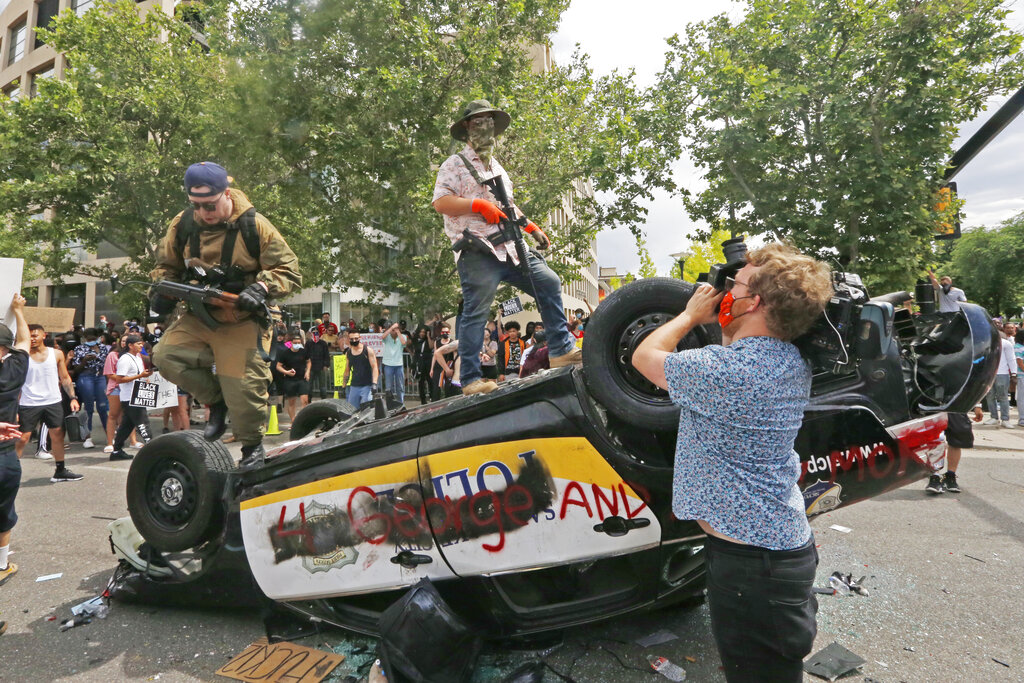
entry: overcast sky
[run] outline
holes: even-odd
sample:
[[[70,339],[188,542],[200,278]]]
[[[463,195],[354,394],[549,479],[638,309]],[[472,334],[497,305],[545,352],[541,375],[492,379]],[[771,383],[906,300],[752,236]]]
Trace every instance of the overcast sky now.
[[[667,0],[573,0],[552,43],[556,61],[567,62],[576,44],[591,57],[591,65],[597,75],[634,68],[641,86],[651,84],[664,63],[665,39],[675,33],[683,34],[688,23],[701,21],[723,12],[739,18],[740,4],[726,0],[703,0],[699,2],[671,2]],[[1024,190],[1020,181],[1024,173],[1021,151],[1024,147],[1024,115],[1015,121],[956,177],[959,195],[965,202],[965,226],[994,225],[1024,210]],[[666,274],[673,263],[669,254],[684,250],[695,224],[687,215],[679,199],[661,195],[650,205],[646,227],[647,245],[660,274]],[[622,273],[637,270],[639,263],[634,240],[627,228],[601,232],[598,241],[599,264],[604,267],[615,267]],[[700,172],[685,158],[673,170],[678,182],[692,191],[701,190]],[[964,125],[954,149],[968,138],[1009,96],[992,101],[976,121]],[[1009,20],[1017,30],[1024,30],[1024,11],[1016,8]]]

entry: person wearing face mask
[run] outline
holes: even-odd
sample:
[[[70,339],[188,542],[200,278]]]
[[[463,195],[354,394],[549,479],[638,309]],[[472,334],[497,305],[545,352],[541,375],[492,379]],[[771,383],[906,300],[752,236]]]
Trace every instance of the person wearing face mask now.
[[[193,311],[185,312],[164,331],[153,360],[163,376],[209,407],[209,417],[203,436],[211,442],[220,438],[226,429],[229,409],[234,438],[242,444],[242,470],[261,465],[264,457],[262,441],[267,419],[268,387],[271,380],[270,364],[257,350],[270,348],[271,329],[264,329],[252,315],[263,310],[267,300],[283,298],[302,287],[297,258],[275,226],[255,209],[244,193],[233,187],[225,168],[211,161],[190,165],[184,175],[184,188],[190,207],[174,216],[156,252],[156,265],[151,274],[154,280],[184,281],[199,272],[186,266],[201,266],[209,283],[238,295],[237,310],[208,309],[220,326],[213,330]],[[149,303],[155,314],[168,314],[178,305],[176,301],[155,293]]]
[[[108,402],[106,394],[107,379],[103,373],[105,361],[111,348],[99,340],[98,330],[91,328],[85,330],[82,343],[75,348],[70,357],[71,373],[74,377],[77,394],[87,415],[87,435],[82,446],[87,449],[95,447],[91,436],[93,428],[93,408],[99,416],[105,433],[108,419]]]
[[[530,249],[527,256],[530,277],[524,277],[514,243],[502,241],[498,224],[502,218],[518,219],[523,213],[513,205],[518,216],[507,217],[497,205],[497,200],[483,181],[495,177],[501,177],[510,203],[514,202],[511,180],[494,155],[498,138],[512,121],[508,113],[491,106],[487,100],[476,100],[467,104],[450,128],[451,137],[466,144],[461,151],[449,157],[439,169],[432,200],[434,208],[444,216],[444,231],[453,244],[462,239],[465,230],[477,238],[475,248],[467,248],[455,253],[464,304],[457,331],[464,394],[486,393],[497,389],[497,383],[482,377],[479,355],[483,344],[483,330],[498,287],[504,281],[532,295],[537,303],[548,334],[552,368],[582,364],[582,351],[576,348],[569,332],[561,296],[561,282],[539,254]],[[548,237],[535,223],[529,222],[523,230],[534,237],[541,250],[551,245]]]
[[[346,400],[357,408],[363,403],[372,400],[372,390],[377,384],[379,377],[379,370],[374,352],[366,347],[361,341],[361,336],[359,332],[350,332],[348,339],[349,348],[346,352],[347,365],[344,371],[343,384],[346,388]]]
[[[937,279],[933,271],[928,270],[928,274],[932,284],[936,291],[937,300],[939,311],[944,313],[951,312],[956,312],[960,310],[957,302],[967,302],[966,296],[963,290],[952,286],[952,279],[948,274]]]
[[[309,402],[311,363],[310,353],[304,342],[301,332],[292,333],[290,347],[281,351],[277,357],[276,368],[282,379],[281,393],[284,397],[285,405],[290,421],[294,422],[295,416],[299,407],[305,407]]]
[[[676,519],[696,520],[707,535],[705,550],[711,626],[728,681],[803,681],[802,663],[815,641],[817,604],[812,591],[818,558],[798,482],[801,470],[799,458],[793,447],[810,395],[812,368],[791,342],[810,328],[834,293],[829,267],[777,242],[747,253],[745,265],[727,282],[723,293],[705,284],[696,289],[680,315],[649,333],[631,357],[634,368],[659,387],[681,408],[674,466],[672,508]],[[675,352],[678,342],[698,325],[719,322],[725,344]]]

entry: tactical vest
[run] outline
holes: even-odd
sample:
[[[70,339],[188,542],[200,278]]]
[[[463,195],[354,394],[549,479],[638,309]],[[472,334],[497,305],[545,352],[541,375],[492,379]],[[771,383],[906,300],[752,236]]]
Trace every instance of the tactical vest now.
[[[235,243],[240,232],[247,252],[258,264],[260,255],[260,241],[256,223],[256,209],[250,206],[238,219],[227,226],[222,246],[220,266],[225,275],[223,286],[229,291],[240,290],[245,286],[240,284],[245,273],[239,266],[232,264]],[[200,258],[200,236],[201,230],[195,223],[193,210],[185,210],[179,221],[175,238],[176,251],[185,259],[185,247],[187,244],[191,258]]]

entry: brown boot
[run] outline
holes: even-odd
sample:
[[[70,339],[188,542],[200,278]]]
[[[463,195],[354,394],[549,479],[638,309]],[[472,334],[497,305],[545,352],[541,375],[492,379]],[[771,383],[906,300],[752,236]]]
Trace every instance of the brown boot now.
[[[575,349],[569,353],[559,356],[554,356],[549,358],[549,364],[552,369],[571,365],[582,366],[582,349]]]
[[[480,378],[461,388],[463,395],[466,395],[482,393],[489,393],[497,389],[498,389],[498,384],[492,380],[487,380]]]

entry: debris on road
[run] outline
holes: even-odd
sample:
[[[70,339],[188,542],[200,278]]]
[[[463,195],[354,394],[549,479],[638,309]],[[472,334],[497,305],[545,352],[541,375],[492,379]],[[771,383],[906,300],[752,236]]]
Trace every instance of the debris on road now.
[[[642,647],[649,647],[672,641],[678,638],[678,635],[666,629],[662,629],[638,638],[634,642]]]
[[[63,572],[58,573],[41,576],[36,578],[35,582],[41,582],[53,580],[61,578],[63,576]]]
[[[1000,660],[992,656],[992,660],[997,663],[1007,668],[1010,668],[1010,664]]]
[[[648,655],[647,659],[651,666],[655,671],[671,681],[678,682],[685,681],[687,675],[685,670],[664,657],[653,655]]]
[[[853,592],[866,597],[869,593],[863,583],[867,577],[863,576],[856,580],[852,580],[852,574],[844,574],[836,570],[829,578],[829,585],[840,595],[847,595]]]
[[[849,533],[853,530],[848,527],[836,524],[832,524],[829,528],[843,533]]]
[[[81,625],[92,623],[92,616],[83,614],[79,614],[61,624],[59,628],[60,632],[64,632]]]
[[[909,647],[904,647],[903,650],[910,652],[916,652],[915,648],[911,646],[907,646]]]
[[[965,553],[965,556],[969,558],[980,562],[985,563],[985,560]]]
[[[805,672],[833,682],[839,677],[862,666],[867,661],[836,642],[833,642],[804,662],[803,668]]]
[[[109,612],[109,608],[102,595],[101,595],[85,601],[71,608],[71,612],[74,617],[83,614],[89,616],[94,616],[104,620]]]
[[[264,637],[255,641],[214,673],[218,675],[246,682],[277,683],[286,680],[302,683],[316,683],[324,678],[345,658],[341,655],[286,642],[271,643]]]

